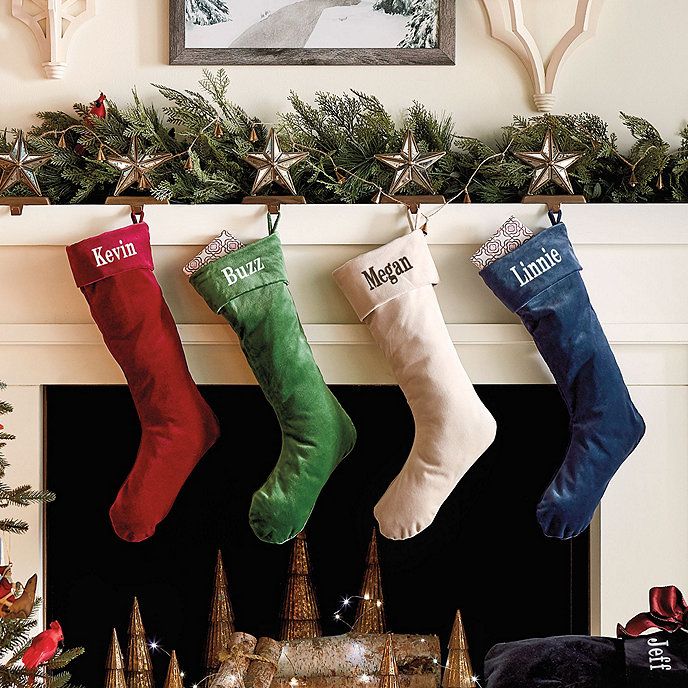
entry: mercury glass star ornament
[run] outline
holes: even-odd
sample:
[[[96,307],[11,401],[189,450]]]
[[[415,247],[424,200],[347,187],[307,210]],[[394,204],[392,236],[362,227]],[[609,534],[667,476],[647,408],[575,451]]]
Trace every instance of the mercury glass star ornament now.
[[[581,158],[583,154],[575,153],[565,153],[560,150],[550,128],[546,133],[541,151],[529,152],[518,152],[514,153],[516,157],[535,168],[528,192],[529,196],[534,194],[548,183],[553,182],[573,195],[573,188],[567,170]]]
[[[407,131],[401,152],[395,155],[387,154],[375,154],[376,159],[395,170],[395,175],[389,193],[393,195],[412,182],[431,193],[435,193],[427,171],[447,153],[443,151],[423,154],[419,152],[413,132]]]
[[[29,153],[25,137],[22,131],[20,131],[9,154],[0,154],[0,194],[8,190],[17,183],[27,187],[35,196],[41,196],[41,191],[35,171],[50,160],[52,156],[48,155],[35,155]]]
[[[128,188],[135,184],[141,189],[150,189],[152,186],[149,174],[156,168],[175,157],[171,153],[149,154],[141,150],[137,137],[133,137],[131,141],[131,147],[128,155],[119,155],[106,158],[105,162],[116,169],[121,173],[114,192],[115,197],[119,195]]]
[[[302,152],[296,152],[286,153],[281,150],[274,128],[269,129],[265,150],[261,153],[250,153],[243,159],[258,171],[252,188],[252,194],[256,194],[259,190],[272,183],[276,183],[290,191],[292,195],[296,195],[296,190],[289,169],[294,165],[302,161],[308,157],[308,153]]]

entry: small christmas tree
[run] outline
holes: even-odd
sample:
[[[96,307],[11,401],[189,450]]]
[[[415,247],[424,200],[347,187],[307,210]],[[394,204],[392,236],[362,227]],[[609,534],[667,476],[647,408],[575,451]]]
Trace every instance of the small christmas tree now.
[[[186,21],[196,25],[211,25],[230,20],[228,4],[223,0],[186,0],[185,11]]]
[[[384,601],[381,580],[381,574],[378,553],[376,529],[374,527],[368,551],[366,562],[366,568],[360,594],[361,598],[358,605],[353,631],[359,633],[370,633],[383,634],[386,630],[385,626]]]
[[[181,673],[176,655],[176,651],[172,650],[167,674],[164,685],[164,688],[184,688]]]
[[[126,672],[127,681],[129,688],[155,688],[154,683],[151,658],[137,598],[135,596],[131,615],[128,636],[128,646]]]
[[[229,648],[229,636],[235,631],[233,612],[229,595],[227,581],[221,551],[218,550],[216,563],[213,595],[209,620],[209,625],[205,656],[205,665],[208,673],[215,673],[220,665],[220,652]]]
[[[294,541],[289,568],[289,577],[283,606],[281,638],[283,640],[318,637],[322,636],[317,600],[311,578],[310,563],[305,533],[301,531]]]
[[[34,684],[35,675],[24,667],[20,660],[30,643],[38,622],[36,617],[40,604],[40,599],[36,599],[29,613],[13,614],[10,600],[15,595],[10,595],[0,616],[0,662],[0,687],[24,688]],[[4,431],[4,426],[0,424],[0,508],[15,507],[26,507],[53,501],[56,497],[52,492],[32,489],[28,484],[12,488],[4,483],[4,476],[9,465],[2,451],[8,441],[16,439],[13,435]],[[52,688],[66,688],[70,686],[71,676],[69,672],[63,670],[73,659],[83,653],[82,647],[70,650],[57,652],[56,656],[37,670],[38,676],[49,676],[48,685]],[[0,539],[3,533],[22,534],[27,532],[28,524],[22,519],[12,516],[0,519]],[[0,417],[12,412],[13,408],[8,402],[0,400]],[[0,390],[4,390],[6,386],[0,382]]]
[[[379,673],[379,682],[378,684],[379,688],[400,688],[398,669],[394,651],[392,634],[388,634],[382,657]]]
[[[125,673],[125,664],[115,628],[113,629],[111,641],[106,664],[106,669],[105,688],[127,688]]]
[[[442,681],[442,688],[473,688],[475,684],[473,671],[469,654],[467,640],[460,610],[457,611],[448,647],[449,651],[447,664]]]

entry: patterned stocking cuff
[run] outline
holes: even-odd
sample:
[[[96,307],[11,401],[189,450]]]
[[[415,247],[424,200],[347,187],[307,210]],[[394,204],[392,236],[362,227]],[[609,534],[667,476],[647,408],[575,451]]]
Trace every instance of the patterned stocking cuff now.
[[[479,250],[471,256],[470,260],[479,270],[483,269],[516,249],[533,237],[533,232],[512,215],[489,240],[481,246]]]
[[[195,257],[184,266],[183,271],[189,277],[203,267],[227,255],[232,252],[241,248],[245,245],[233,235],[225,230],[223,230],[220,235],[214,239]]]

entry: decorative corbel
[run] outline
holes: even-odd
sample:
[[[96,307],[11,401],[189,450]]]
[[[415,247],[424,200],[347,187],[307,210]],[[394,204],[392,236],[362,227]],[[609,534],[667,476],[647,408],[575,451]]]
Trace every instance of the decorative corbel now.
[[[63,78],[67,63],[67,56],[70,44],[76,30],[96,14],[96,0],[12,0],[12,15],[30,28],[38,44],[47,78],[58,79]]]
[[[534,90],[533,98],[538,112],[549,112],[553,110],[555,98],[554,90],[558,74],[562,66],[575,49],[595,34],[603,0],[577,0],[574,23],[556,45],[546,66],[541,52],[533,36],[525,25],[522,0],[482,0],[487,12],[492,37],[506,45],[521,60],[531,79]]]

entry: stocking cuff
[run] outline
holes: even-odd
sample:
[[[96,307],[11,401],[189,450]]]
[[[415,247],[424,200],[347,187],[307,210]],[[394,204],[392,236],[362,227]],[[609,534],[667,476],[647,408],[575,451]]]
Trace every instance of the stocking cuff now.
[[[215,312],[219,313],[228,302],[249,291],[278,282],[288,283],[280,239],[276,233],[237,250],[199,269],[190,279],[191,284]]]
[[[403,294],[429,284],[436,285],[439,281],[439,276],[422,231],[416,230],[376,249],[356,257],[334,271],[333,277],[351,304],[361,322],[379,306]]]
[[[513,312],[517,312],[533,298],[570,274],[582,269],[575,255],[564,224],[559,223],[544,230],[521,246],[480,271],[481,277],[500,300]]]
[[[151,252],[149,230],[147,223],[138,223],[123,228],[110,231],[86,239],[65,248],[76,284],[80,288],[122,272],[138,269],[153,270],[154,266]]]

